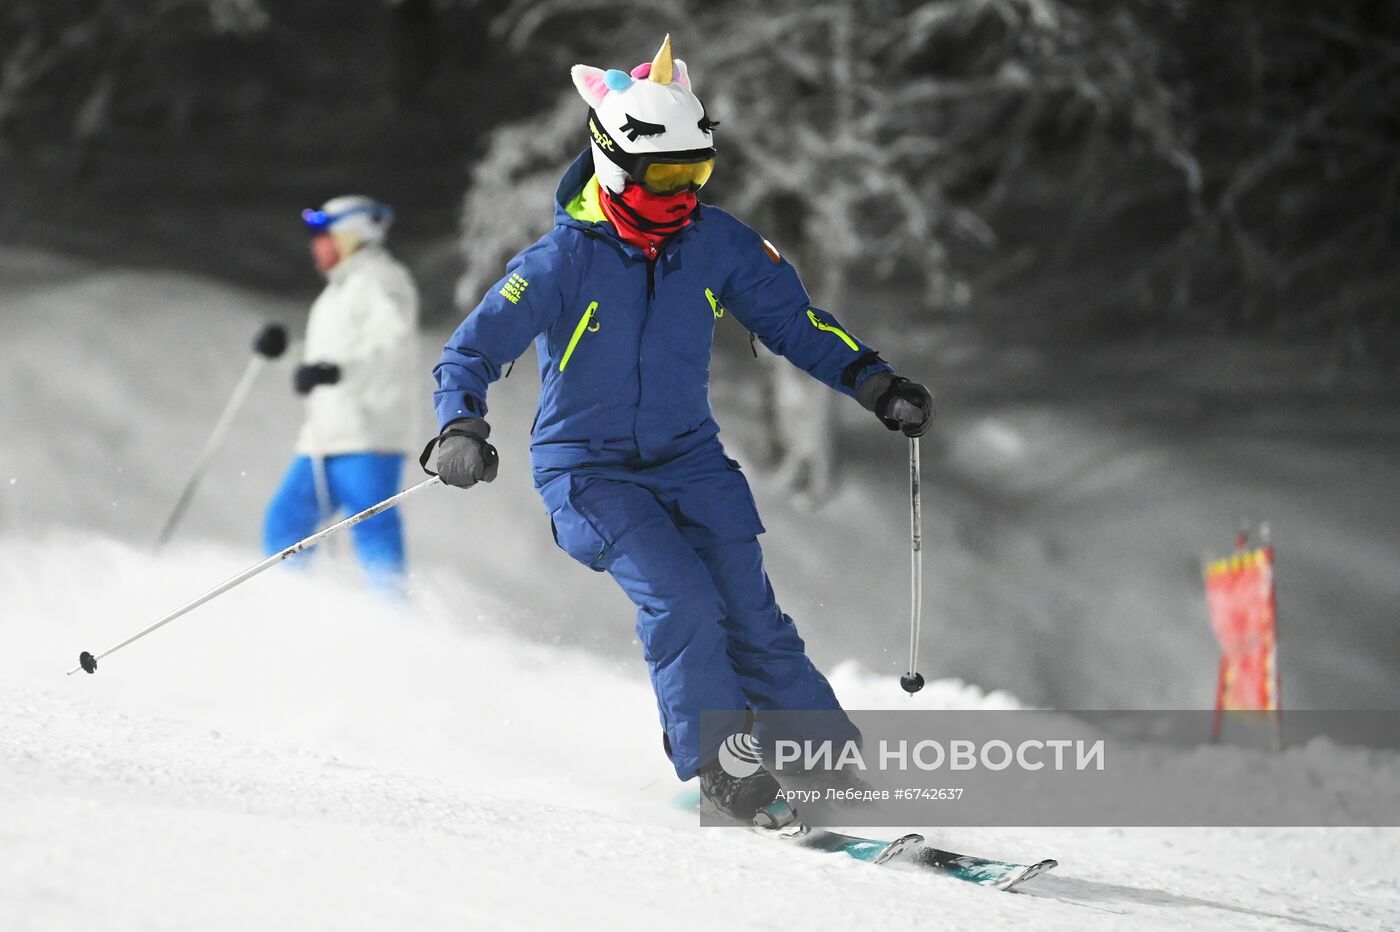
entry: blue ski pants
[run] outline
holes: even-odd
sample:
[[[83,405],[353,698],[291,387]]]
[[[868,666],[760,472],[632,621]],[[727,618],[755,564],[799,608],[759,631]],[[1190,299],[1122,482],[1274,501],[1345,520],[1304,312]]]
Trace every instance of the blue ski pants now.
[[[575,559],[597,571],[607,571],[637,607],[636,628],[657,699],[667,749],[678,776],[684,781],[715,759],[719,744],[730,732],[700,734],[701,710],[735,710],[733,731],[742,730],[747,709],[840,709],[829,683],[811,662],[791,618],[780,610],[765,570],[757,535],[763,531],[748,484],[736,462],[727,458],[716,438],[697,449],[661,465],[633,469],[623,464],[536,471],[536,483],[549,511],[557,544]]]
[[[322,513],[313,460],[305,455],[295,457],[270,503],[264,520],[264,552],[271,555],[314,533],[324,520],[340,510],[353,515],[399,492],[404,459],[403,453],[364,452],[329,456],[322,460],[330,513]],[[395,507],[351,528],[355,552],[374,586],[390,591],[400,590],[406,566],[401,519]]]

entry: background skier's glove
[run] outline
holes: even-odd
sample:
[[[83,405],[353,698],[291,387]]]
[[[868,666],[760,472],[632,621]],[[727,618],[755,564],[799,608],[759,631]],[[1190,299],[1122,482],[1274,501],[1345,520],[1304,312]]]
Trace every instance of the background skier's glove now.
[[[316,387],[322,385],[331,385],[337,383],[341,377],[341,371],[339,365],[326,363],[314,363],[300,365],[295,372],[293,382],[296,393],[300,395],[306,395]]]
[[[479,481],[491,482],[496,478],[498,470],[498,456],[494,446],[487,442],[491,427],[483,419],[472,417],[451,422],[442,433],[438,444],[437,471],[445,484],[468,489]]]
[[[288,342],[286,329],[282,325],[275,323],[268,323],[257,335],[253,343],[254,352],[268,359],[275,359],[281,356],[285,350]]]
[[[933,402],[930,393],[923,385],[886,372],[876,374],[865,381],[857,393],[857,400],[862,406],[876,414],[889,430],[901,430],[907,437],[920,437],[926,432],[934,416]]]

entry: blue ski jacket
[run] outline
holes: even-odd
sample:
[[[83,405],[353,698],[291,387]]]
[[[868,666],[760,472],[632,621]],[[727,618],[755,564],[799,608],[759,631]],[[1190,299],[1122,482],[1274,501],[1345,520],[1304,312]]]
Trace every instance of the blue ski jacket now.
[[[435,404],[440,428],[460,418],[485,415],[487,387],[534,341],[541,375],[541,393],[530,449],[536,472],[621,462],[642,466],[669,461],[712,439],[718,432],[708,400],[709,368],[715,323],[727,312],[772,350],[836,390],[853,396],[866,379],[890,368],[876,352],[848,332],[830,313],[813,305],[794,268],[766,240],[724,210],[701,204],[692,223],[670,238],[653,258],[621,239],[602,213],[590,154],[586,149],[564,174],[556,195],[556,227],[509,262],[506,272],[452,335],[436,368]]]

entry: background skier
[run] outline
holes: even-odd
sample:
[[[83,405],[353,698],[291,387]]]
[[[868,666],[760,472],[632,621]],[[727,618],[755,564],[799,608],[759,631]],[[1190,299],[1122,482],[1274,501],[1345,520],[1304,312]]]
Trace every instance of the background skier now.
[[[567,170],[557,191],[556,228],[510,261],[507,272],[453,334],[436,369],[440,476],[464,488],[495,477],[496,457],[485,416],[487,387],[534,339],[543,383],[531,447],[535,484],[549,512],[558,545],[587,567],[610,574],[638,607],[637,629],[657,697],[667,750],[680,779],[699,775],[702,793],[719,811],[745,819],[773,798],[778,785],[764,769],[738,780],[716,764],[717,742],[701,743],[700,711],[733,710],[738,731],[746,709],[840,709],[826,678],[812,666],[792,621],[777,606],[756,537],[763,531],[747,481],[720,444],[707,397],[714,323],[727,311],[776,353],[876,413],[889,428],[920,436],[932,418],[932,401],[923,386],[895,376],[878,354],[844,329],[832,315],[812,304],[795,271],[774,246],[733,217],[696,199],[715,165],[714,121],[694,93],[684,61],[672,58],[668,37],[653,61],[626,72],[575,65],[572,79],[589,108],[590,147]]]
[[[313,533],[321,522],[340,510],[355,513],[398,492],[405,452],[412,438],[413,342],[418,316],[418,293],[411,276],[383,245],[394,214],[389,206],[364,196],[340,196],[303,213],[315,266],[328,280],[310,311],[302,360],[293,377],[294,390],[305,398],[306,417],[297,440],[297,454],[266,511],[264,547],[270,555]],[[402,526],[397,510],[390,510],[353,528],[354,551],[377,587],[401,591],[405,562]]]

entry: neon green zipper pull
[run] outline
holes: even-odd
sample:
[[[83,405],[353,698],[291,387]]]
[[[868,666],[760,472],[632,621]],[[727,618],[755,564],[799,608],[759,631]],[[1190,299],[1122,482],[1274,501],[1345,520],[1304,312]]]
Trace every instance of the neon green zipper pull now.
[[[714,318],[719,319],[723,317],[726,309],[719,302],[717,298],[711,289],[705,288],[705,294],[711,307]]]
[[[811,322],[818,330],[832,333],[838,337],[853,351],[859,351],[859,346],[848,334],[841,329],[832,325],[826,324],[819,320],[814,309],[809,308],[807,314]]]
[[[585,331],[596,332],[601,326],[594,320],[598,306],[598,301],[591,302],[575,328],[559,365],[559,371],[563,373]]]

